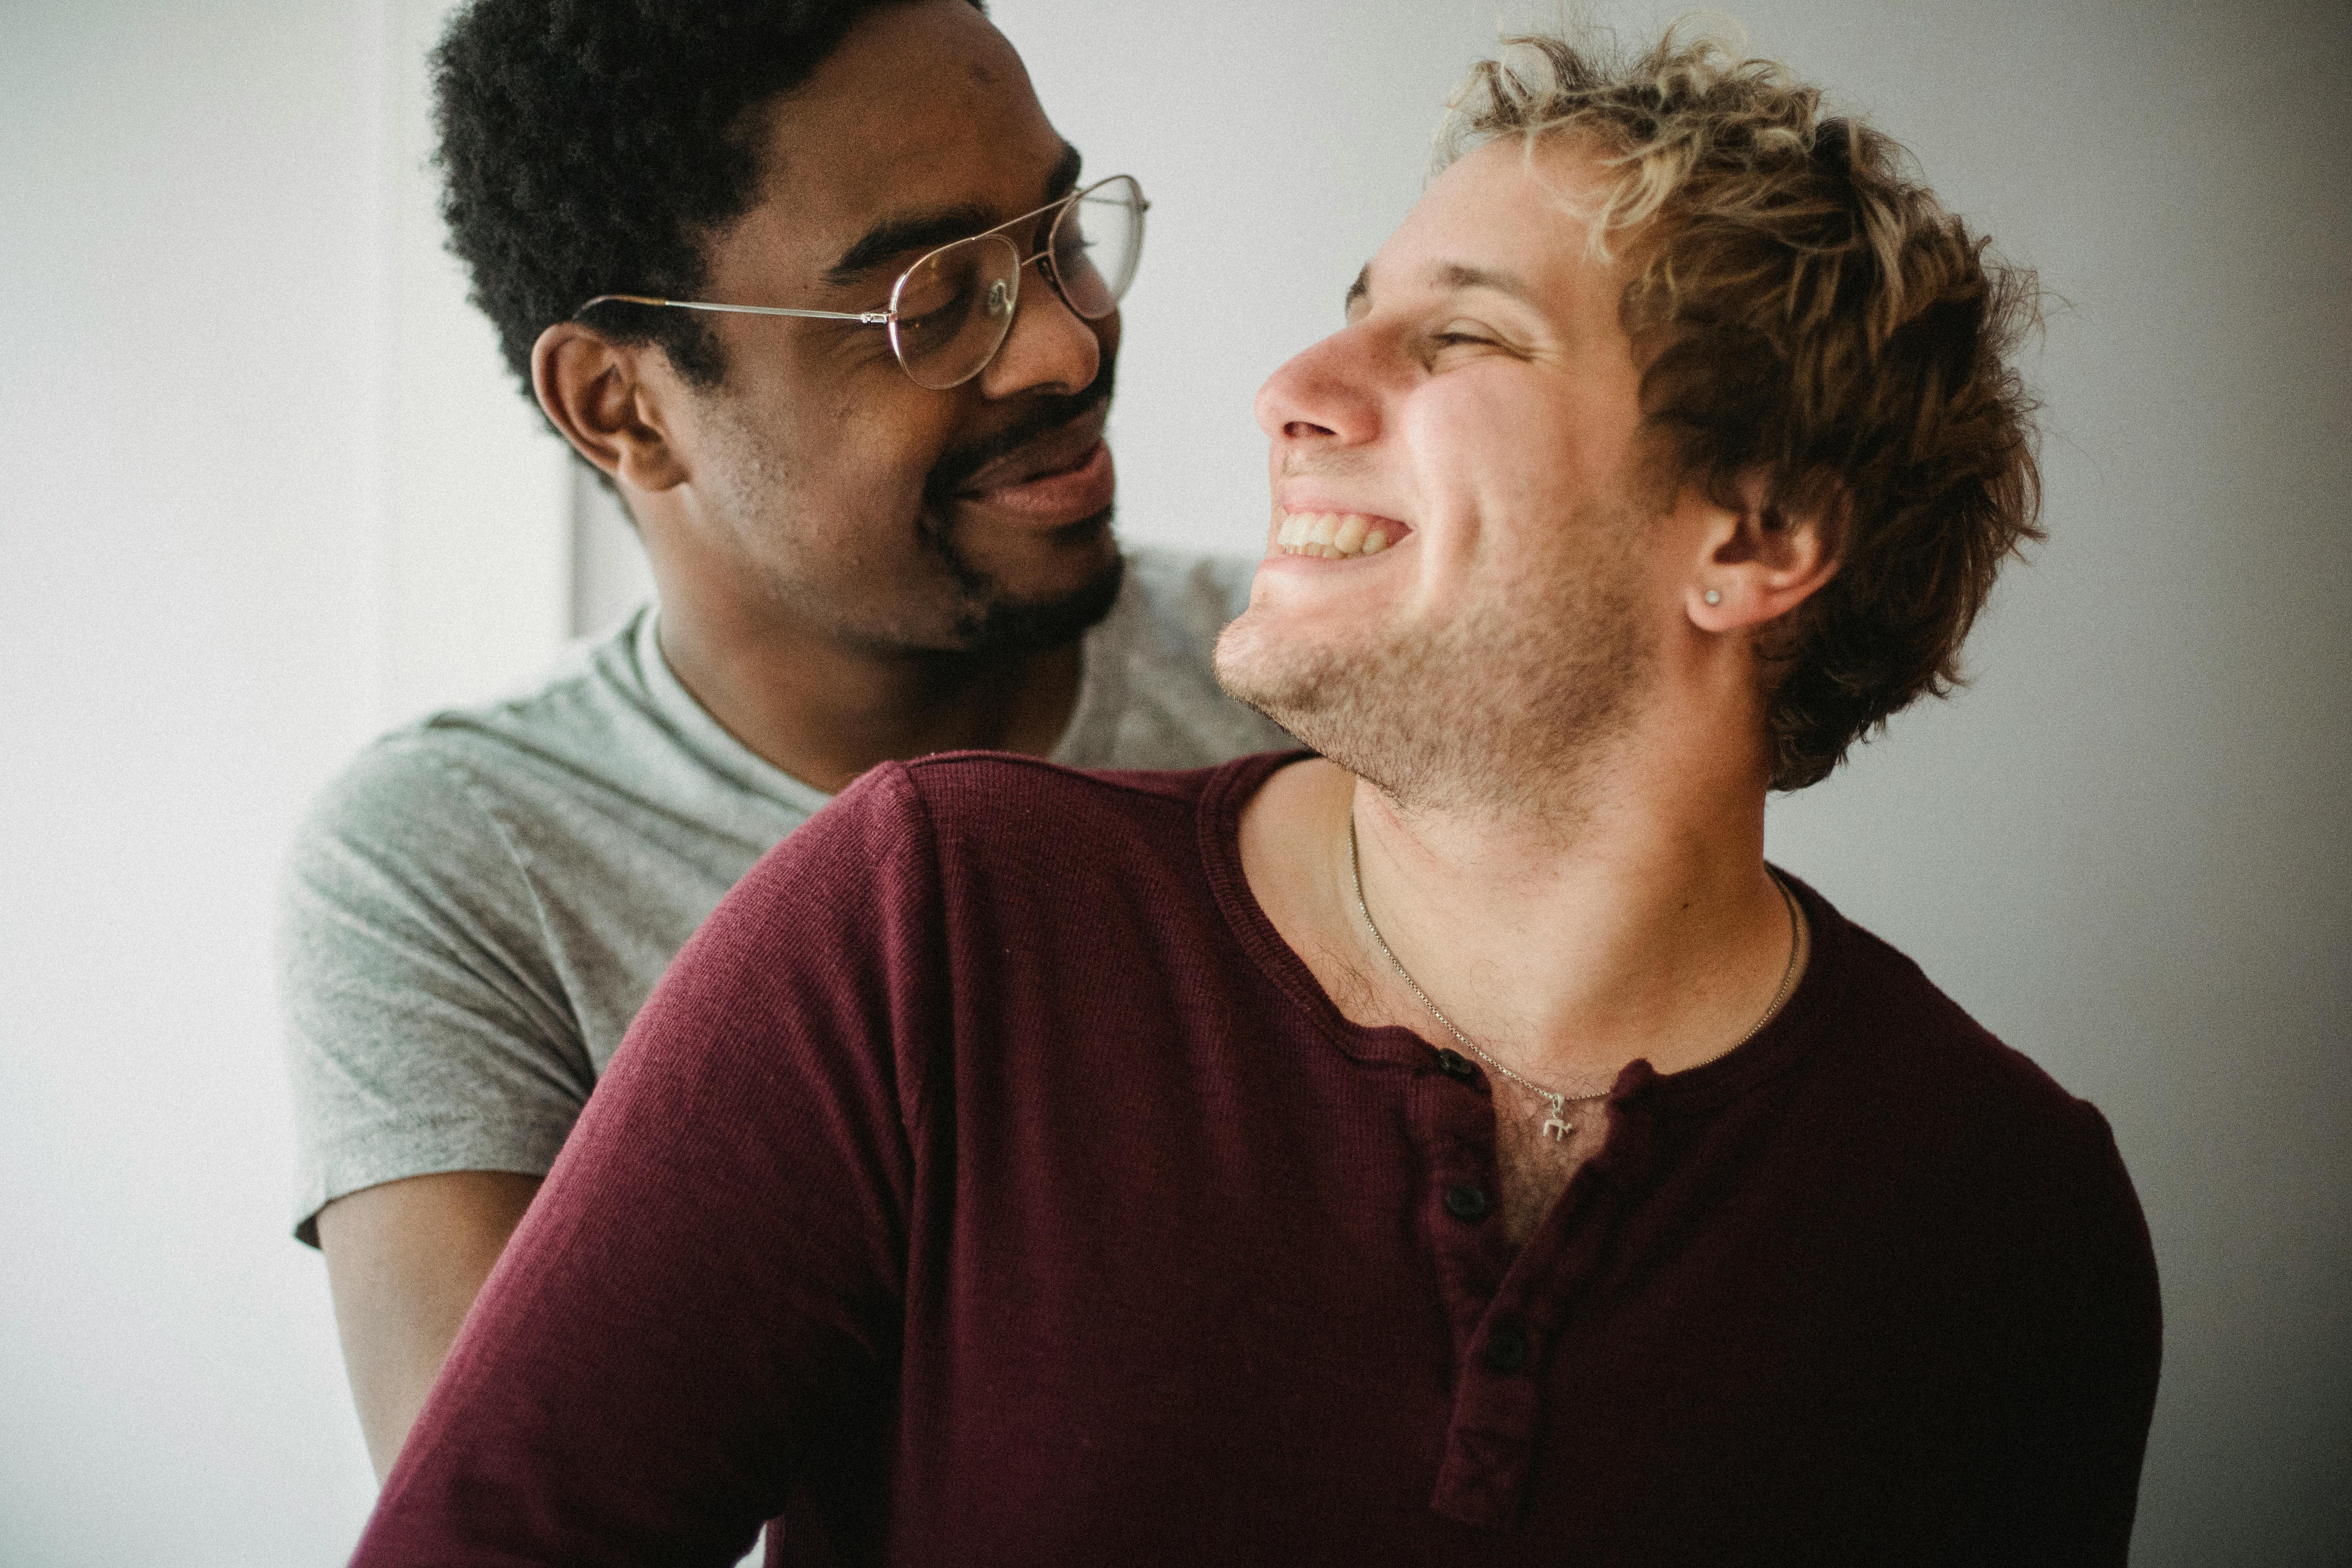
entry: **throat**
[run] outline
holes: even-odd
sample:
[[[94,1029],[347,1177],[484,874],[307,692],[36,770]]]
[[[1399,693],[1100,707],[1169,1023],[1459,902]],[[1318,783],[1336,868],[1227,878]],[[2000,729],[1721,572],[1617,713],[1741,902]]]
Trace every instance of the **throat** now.
[[[675,647],[667,621],[663,626],[663,652],[683,685],[731,734],[765,761],[824,791],[836,793],[877,763],[960,750],[999,750],[1046,756],[1055,748],[1075,710],[1083,670],[1083,651],[1077,643],[1041,652],[976,658],[948,655],[877,655],[824,642],[792,648],[737,649],[730,658],[699,658],[691,647]]]
[[[1545,1131],[1555,1113],[1550,1100],[1507,1080],[1495,1081],[1496,1178],[1499,1190],[1499,1221],[1512,1247],[1522,1247],[1560,1198],[1577,1172],[1602,1149],[1608,1135],[1608,1104],[1606,1096],[1562,1102],[1558,1118],[1569,1128],[1564,1135]]]

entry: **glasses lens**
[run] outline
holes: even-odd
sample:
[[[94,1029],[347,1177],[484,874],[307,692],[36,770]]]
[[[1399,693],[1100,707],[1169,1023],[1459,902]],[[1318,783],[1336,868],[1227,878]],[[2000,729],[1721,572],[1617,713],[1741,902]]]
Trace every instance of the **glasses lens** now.
[[[1135,180],[1123,175],[1108,179],[1081,193],[1058,217],[1049,241],[1054,274],[1069,306],[1083,318],[1098,321],[1114,311],[1133,279],[1141,248],[1144,203]]]
[[[924,258],[903,276],[892,298],[891,343],[900,363],[912,379],[928,389],[945,389],[969,379],[986,364],[1009,331],[1017,300],[1020,252],[1003,236],[983,236],[948,246]]]

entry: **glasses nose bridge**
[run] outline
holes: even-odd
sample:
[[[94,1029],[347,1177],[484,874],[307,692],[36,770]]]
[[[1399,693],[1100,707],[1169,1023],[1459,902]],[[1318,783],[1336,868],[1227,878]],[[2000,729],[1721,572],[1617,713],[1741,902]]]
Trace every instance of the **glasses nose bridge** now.
[[[1021,274],[1034,262],[1053,296],[1068,313],[1072,325],[1091,334],[1094,323],[1076,309],[1052,262],[1052,247],[1050,237],[1045,247],[1022,259],[1013,269],[1012,294],[1005,315],[1003,333],[990,355],[991,362],[1004,350],[1004,345],[1020,327],[1020,319],[1031,298],[1021,289]]]
[[[1010,315],[1018,311],[1022,303],[1020,274],[1034,264],[1061,303],[1082,323],[1089,321],[1071,299],[1053,258],[1054,236],[1057,233],[1061,216],[1074,206],[1077,198],[1075,195],[1060,204],[1053,225],[1048,228],[1045,244],[1039,249],[1018,260],[1013,270],[1013,287]],[[1006,329],[1008,337],[1015,322],[1008,319]],[[1013,248],[1017,256],[1019,248],[1016,244]]]
[[[1036,263],[1040,273],[1062,298],[1065,304],[1076,313],[1075,304],[1069,300],[1058,269],[1053,263],[1053,252],[1063,224],[1076,209],[1085,191],[1076,191],[1031,216],[1049,216],[1042,246],[1018,262],[1016,273]]]

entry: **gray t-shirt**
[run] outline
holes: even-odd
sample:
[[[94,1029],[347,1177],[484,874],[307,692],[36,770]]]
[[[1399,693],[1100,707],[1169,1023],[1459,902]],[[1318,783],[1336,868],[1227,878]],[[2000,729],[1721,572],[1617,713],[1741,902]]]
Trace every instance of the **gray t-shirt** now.
[[[684,941],[757,859],[830,798],[751,753],[698,704],[665,664],[648,608],[609,638],[574,652],[541,686],[516,700],[431,717],[375,742],[322,794],[299,834],[289,865],[281,932],[282,986],[298,1133],[297,1237],[315,1244],[315,1214],[333,1197],[393,1179],[455,1170],[546,1173],[629,1023]],[[1086,637],[1080,694],[1054,760],[1084,767],[1187,768],[1293,743],[1278,728],[1225,697],[1213,680],[1210,654],[1219,631],[1245,605],[1254,562],[1142,551],[1130,554],[1125,587],[1108,617]]]

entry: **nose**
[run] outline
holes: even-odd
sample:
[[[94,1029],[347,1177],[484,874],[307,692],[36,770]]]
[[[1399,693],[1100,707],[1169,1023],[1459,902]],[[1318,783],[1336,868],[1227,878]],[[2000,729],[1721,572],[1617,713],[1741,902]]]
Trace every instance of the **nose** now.
[[[1260,389],[1254,405],[1258,426],[1277,447],[1286,443],[1334,443],[1349,446],[1370,440],[1377,433],[1378,418],[1370,365],[1363,360],[1361,333],[1350,327],[1311,346],[1280,366]]]
[[[1037,390],[1073,395],[1089,386],[1099,373],[1104,354],[1116,349],[1118,318],[1116,312],[1100,322],[1089,322],[1076,315],[1041,270],[1030,270],[1020,286],[1014,319],[1005,339],[979,378],[982,395],[993,399]]]

